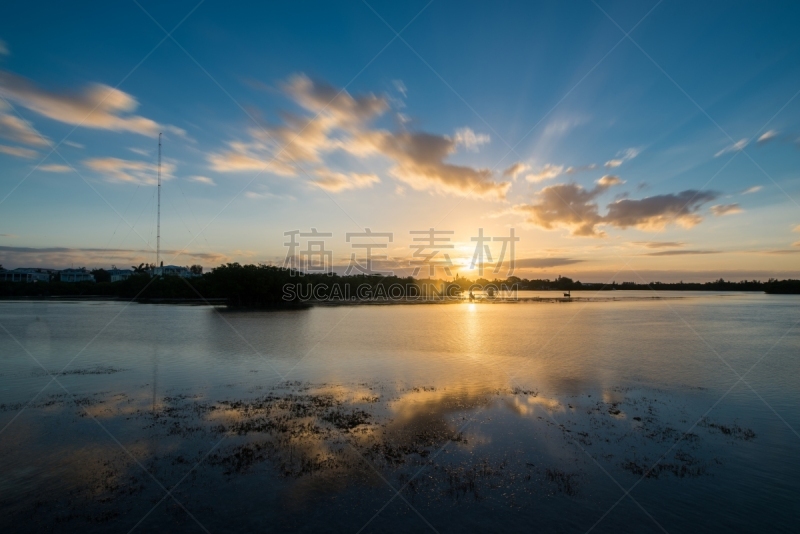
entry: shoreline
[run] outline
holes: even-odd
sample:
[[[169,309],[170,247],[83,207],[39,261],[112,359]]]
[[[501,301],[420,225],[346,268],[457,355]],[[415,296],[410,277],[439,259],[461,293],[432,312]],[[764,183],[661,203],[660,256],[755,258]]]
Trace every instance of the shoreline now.
[[[281,303],[272,306],[256,307],[240,307],[227,305],[225,298],[162,298],[128,299],[116,296],[98,295],[36,296],[0,296],[0,302],[34,301],[45,302],[132,302],[139,304],[158,304],[220,307],[228,311],[280,311],[309,309],[313,307],[365,306],[453,304],[510,304],[592,302],[606,302],[675,300],[705,297],[709,296],[726,297],[738,292],[706,291],[704,295],[679,295],[685,291],[679,290],[660,290],[657,295],[645,296],[605,295],[561,297],[534,296],[482,298],[475,298],[472,302],[467,298],[425,298],[419,297],[402,299],[346,300],[315,300]],[[773,294],[759,291],[746,294]]]

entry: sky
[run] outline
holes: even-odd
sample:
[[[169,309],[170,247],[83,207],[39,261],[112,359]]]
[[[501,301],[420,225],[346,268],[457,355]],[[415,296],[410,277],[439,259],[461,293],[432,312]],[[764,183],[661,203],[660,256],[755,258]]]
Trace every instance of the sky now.
[[[166,264],[216,266],[227,262],[281,264],[321,240],[335,270],[366,266],[365,253],[373,254],[373,270],[409,276],[432,253],[437,277],[462,276],[545,278],[568,276],[588,282],[798,278],[800,250],[800,40],[795,29],[800,6],[792,2],[571,1],[545,2],[354,1],[350,2],[227,3],[212,1],[139,2],[15,3],[4,6],[0,26],[0,263],[5,267],[121,267],[156,261],[158,135],[162,134],[161,260]],[[442,240],[425,249],[431,228]],[[299,248],[288,247],[294,231]]]

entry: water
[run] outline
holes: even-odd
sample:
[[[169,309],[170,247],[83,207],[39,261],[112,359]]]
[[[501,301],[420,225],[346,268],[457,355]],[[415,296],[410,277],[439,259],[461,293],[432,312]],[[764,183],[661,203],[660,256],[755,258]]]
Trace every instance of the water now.
[[[618,290],[606,301],[340,306],[288,312],[236,313],[201,307],[93,302],[0,302],[0,525],[20,531],[117,530],[359,532],[544,530],[556,532],[677,531],[796,531],[800,514],[800,434],[800,330],[800,297],[756,294],[662,293],[663,300]]]

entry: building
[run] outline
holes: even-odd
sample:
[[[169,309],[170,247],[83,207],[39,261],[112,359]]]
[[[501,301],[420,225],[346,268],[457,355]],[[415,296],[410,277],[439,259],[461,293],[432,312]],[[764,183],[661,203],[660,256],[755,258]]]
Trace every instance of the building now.
[[[45,269],[25,268],[20,268],[12,270],[7,270],[0,267],[0,281],[19,282],[49,282],[51,278],[51,272]]]
[[[153,269],[153,276],[178,276],[184,278],[192,278],[196,276],[201,276],[200,274],[196,274],[191,271],[188,267],[183,266],[167,265],[168,266],[157,267]]]
[[[64,269],[59,272],[59,277],[61,282],[73,283],[80,282],[94,282],[96,281],[94,276],[84,268],[78,269]]]
[[[129,269],[121,269],[113,268],[106,271],[110,274],[110,279],[111,283],[125,280],[133,274],[133,270]]]

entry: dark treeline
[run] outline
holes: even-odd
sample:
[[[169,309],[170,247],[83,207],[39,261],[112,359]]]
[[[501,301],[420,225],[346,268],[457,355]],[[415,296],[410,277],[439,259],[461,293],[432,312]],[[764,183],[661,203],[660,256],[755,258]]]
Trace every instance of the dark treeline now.
[[[764,282],[758,280],[728,281],[721,278],[717,280],[703,283],[697,282],[682,282],[668,283],[660,282],[638,283],[634,282],[586,283],[582,283],[567,277],[560,277],[555,280],[530,280],[513,278],[503,282],[515,281],[520,289],[531,290],[645,290],[654,289],[664,291],[761,291],[769,293],[797,293],[800,288],[800,280],[778,280],[774,279]],[[495,285],[500,281],[494,281]]]
[[[262,308],[302,306],[306,301],[323,300],[343,301],[428,297],[445,298],[455,296],[458,291],[494,287],[500,291],[515,288],[521,290],[626,290],[756,291],[770,293],[800,294],[800,280],[770,280],[766,282],[751,280],[736,282],[721,280],[703,283],[661,283],[639,284],[631,282],[600,284],[581,283],[566,277],[560,277],[555,280],[531,280],[512,277],[502,280],[479,279],[474,281],[458,277],[451,281],[435,280],[416,280],[410,277],[385,276],[345,276],[321,274],[303,274],[280,267],[232,263],[221,266],[203,275],[188,279],[172,276],[152,278],[147,272],[136,273],[125,280],[112,283],[107,281],[73,283],[55,282],[0,282],[0,297],[101,297],[131,299],[144,302],[185,301],[209,301],[226,304],[232,308]]]
[[[261,308],[298,306],[304,301],[313,300],[315,294],[324,298],[329,297],[332,287],[341,295],[358,296],[360,286],[364,295],[389,295],[390,287],[394,297],[416,294],[411,288],[420,284],[412,278],[373,276],[346,276],[319,274],[305,274],[279,267],[260,265],[243,265],[233,263],[221,266],[201,276],[186,279],[175,276],[152,277],[146,272],[135,273],[125,280],[112,283],[107,281],[68,283],[58,281],[25,283],[21,282],[0,282],[0,297],[101,297],[131,299],[144,302],[183,301],[222,301],[232,308]],[[297,289],[291,292],[286,291],[287,284]],[[364,286],[373,289],[364,293]]]

